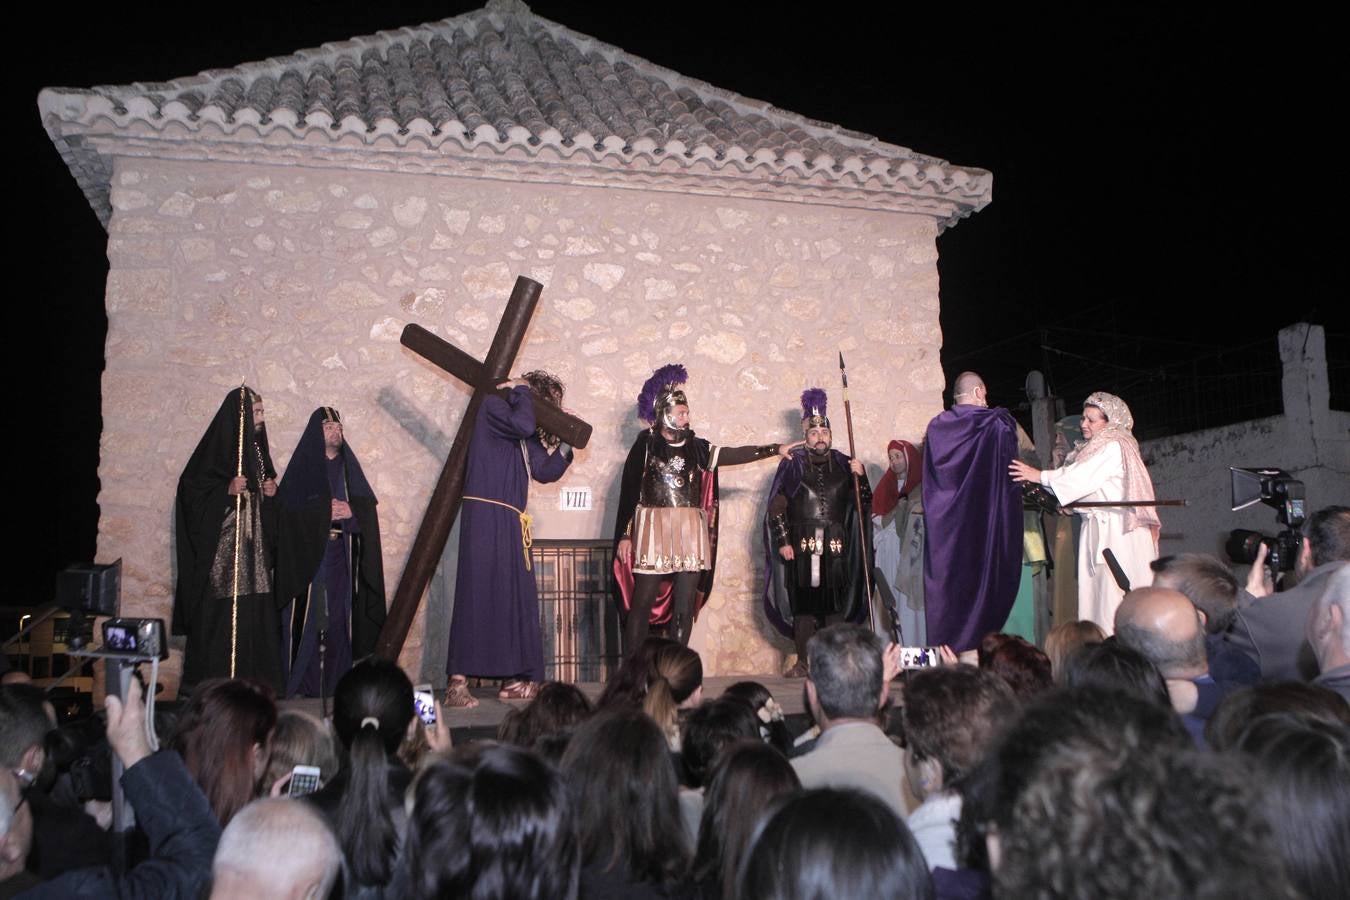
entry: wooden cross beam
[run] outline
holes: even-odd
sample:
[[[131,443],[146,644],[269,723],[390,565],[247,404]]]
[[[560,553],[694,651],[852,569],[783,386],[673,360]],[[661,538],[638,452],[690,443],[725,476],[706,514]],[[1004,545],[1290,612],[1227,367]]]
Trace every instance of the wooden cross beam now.
[[[417,609],[438,564],[461,505],[470,440],[479,408],[488,393],[500,393],[495,386],[507,379],[542,291],[541,284],[522,276],[517,279],[484,362],[480,362],[417,325],[406,325],[400,340],[405,346],[471,386],[474,390],[416,536],[375,649],[375,655],[386,660],[397,660]],[[589,424],[568,414],[537,395],[533,397],[537,424],[577,449],[586,446],[592,430]]]
[[[496,387],[498,383],[490,380],[484,383],[481,374],[484,366],[468,354],[419,325],[409,324],[403,330],[400,341],[403,345],[457,378],[479,389],[506,399],[510,392]],[[593,428],[586,422],[567,413],[545,398],[533,394],[536,422],[539,427],[578,449],[586,447]]]

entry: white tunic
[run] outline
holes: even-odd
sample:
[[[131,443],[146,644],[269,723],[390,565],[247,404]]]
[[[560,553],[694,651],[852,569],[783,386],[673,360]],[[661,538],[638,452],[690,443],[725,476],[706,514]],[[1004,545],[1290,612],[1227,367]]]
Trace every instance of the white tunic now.
[[[926,644],[926,628],[923,593],[924,517],[920,486],[915,487],[908,496],[901,498],[889,517],[873,516],[873,525],[877,595],[883,602],[876,619],[879,636],[889,640],[892,634],[885,624],[889,618],[884,602],[888,594],[900,619],[899,625],[904,646],[920,646]],[[888,472],[885,477],[895,477]]]
[[[1102,555],[1102,550],[1111,549],[1132,587],[1145,587],[1153,582],[1149,563],[1158,556],[1152,530],[1144,527],[1125,532],[1126,507],[1075,510],[1083,519],[1078,550],[1079,618],[1096,622],[1108,635],[1113,632],[1114,614],[1123,597]],[[1071,463],[1061,468],[1041,472],[1041,481],[1063,505],[1080,500],[1102,502],[1151,498],[1128,498],[1124,496],[1124,470],[1121,445],[1113,441],[1088,459]]]

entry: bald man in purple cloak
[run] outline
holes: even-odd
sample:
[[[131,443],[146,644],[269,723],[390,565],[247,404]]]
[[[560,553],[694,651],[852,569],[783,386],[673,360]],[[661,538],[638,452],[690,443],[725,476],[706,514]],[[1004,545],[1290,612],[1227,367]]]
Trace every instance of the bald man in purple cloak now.
[[[1017,425],[1007,409],[987,407],[987,388],[978,374],[966,371],[956,378],[952,408],[936,416],[927,427],[923,480],[928,532],[925,546],[924,577],[928,645],[947,645],[958,652],[977,647],[983,635],[1003,628],[1016,597],[1022,566],[1023,505],[1020,488],[1007,477],[1007,463],[1018,455]]]

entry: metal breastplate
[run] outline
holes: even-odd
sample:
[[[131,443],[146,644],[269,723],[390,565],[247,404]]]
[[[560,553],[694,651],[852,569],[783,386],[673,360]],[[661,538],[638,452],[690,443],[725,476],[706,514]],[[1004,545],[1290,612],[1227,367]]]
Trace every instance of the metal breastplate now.
[[[788,518],[793,527],[807,523],[841,523],[846,512],[851,491],[851,480],[846,469],[835,464],[831,460],[829,464],[817,465],[807,462],[800,486],[789,501]]]
[[[643,473],[639,501],[642,506],[660,508],[699,506],[702,470],[683,455],[677,452],[668,459],[660,459],[653,455],[648,456]]]

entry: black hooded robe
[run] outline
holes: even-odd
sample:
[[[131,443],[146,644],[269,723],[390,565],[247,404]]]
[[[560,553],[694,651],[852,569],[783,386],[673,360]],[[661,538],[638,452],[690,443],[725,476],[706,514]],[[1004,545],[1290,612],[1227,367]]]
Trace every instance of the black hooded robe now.
[[[338,500],[344,490],[354,518],[338,524],[331,520],[331,505],[335,495],[324,447],[323,424],[328,414],[323,407],[312,413],[277,492],[278,510],[276,588],[279,603],[290,608],[286,620],[289,673],[286,686],[286,696],[318,693],[318,630],[326,608],[335,611],[333,620],[327,622],[324,687],[328,695],[351,664],[371,654],[386,616],[385,591],[376,498],[350,445],[344,443],[339,455]],[[337,596],[330,576],[340,566],[345,596]]]
[[[175,504],[175,543],[177,574],[172,617],[172,633],[187,637],[181,685],[188,688],[208,678],[230,677],[232,645],[235,659],[234,676],[254,679],[280,691],[284,683],[281,621],[272,588],[271,562],[275,531],[275,499],[263,496],[259,483],[275,476],[265,428],[254,431],[252,391],[242,390],[244,433],[243,469],[249,486],[240,503],[237,620],[234,612],[236,501],[227,488],[238,470],[241,389],[228,393],[179,478]]]

